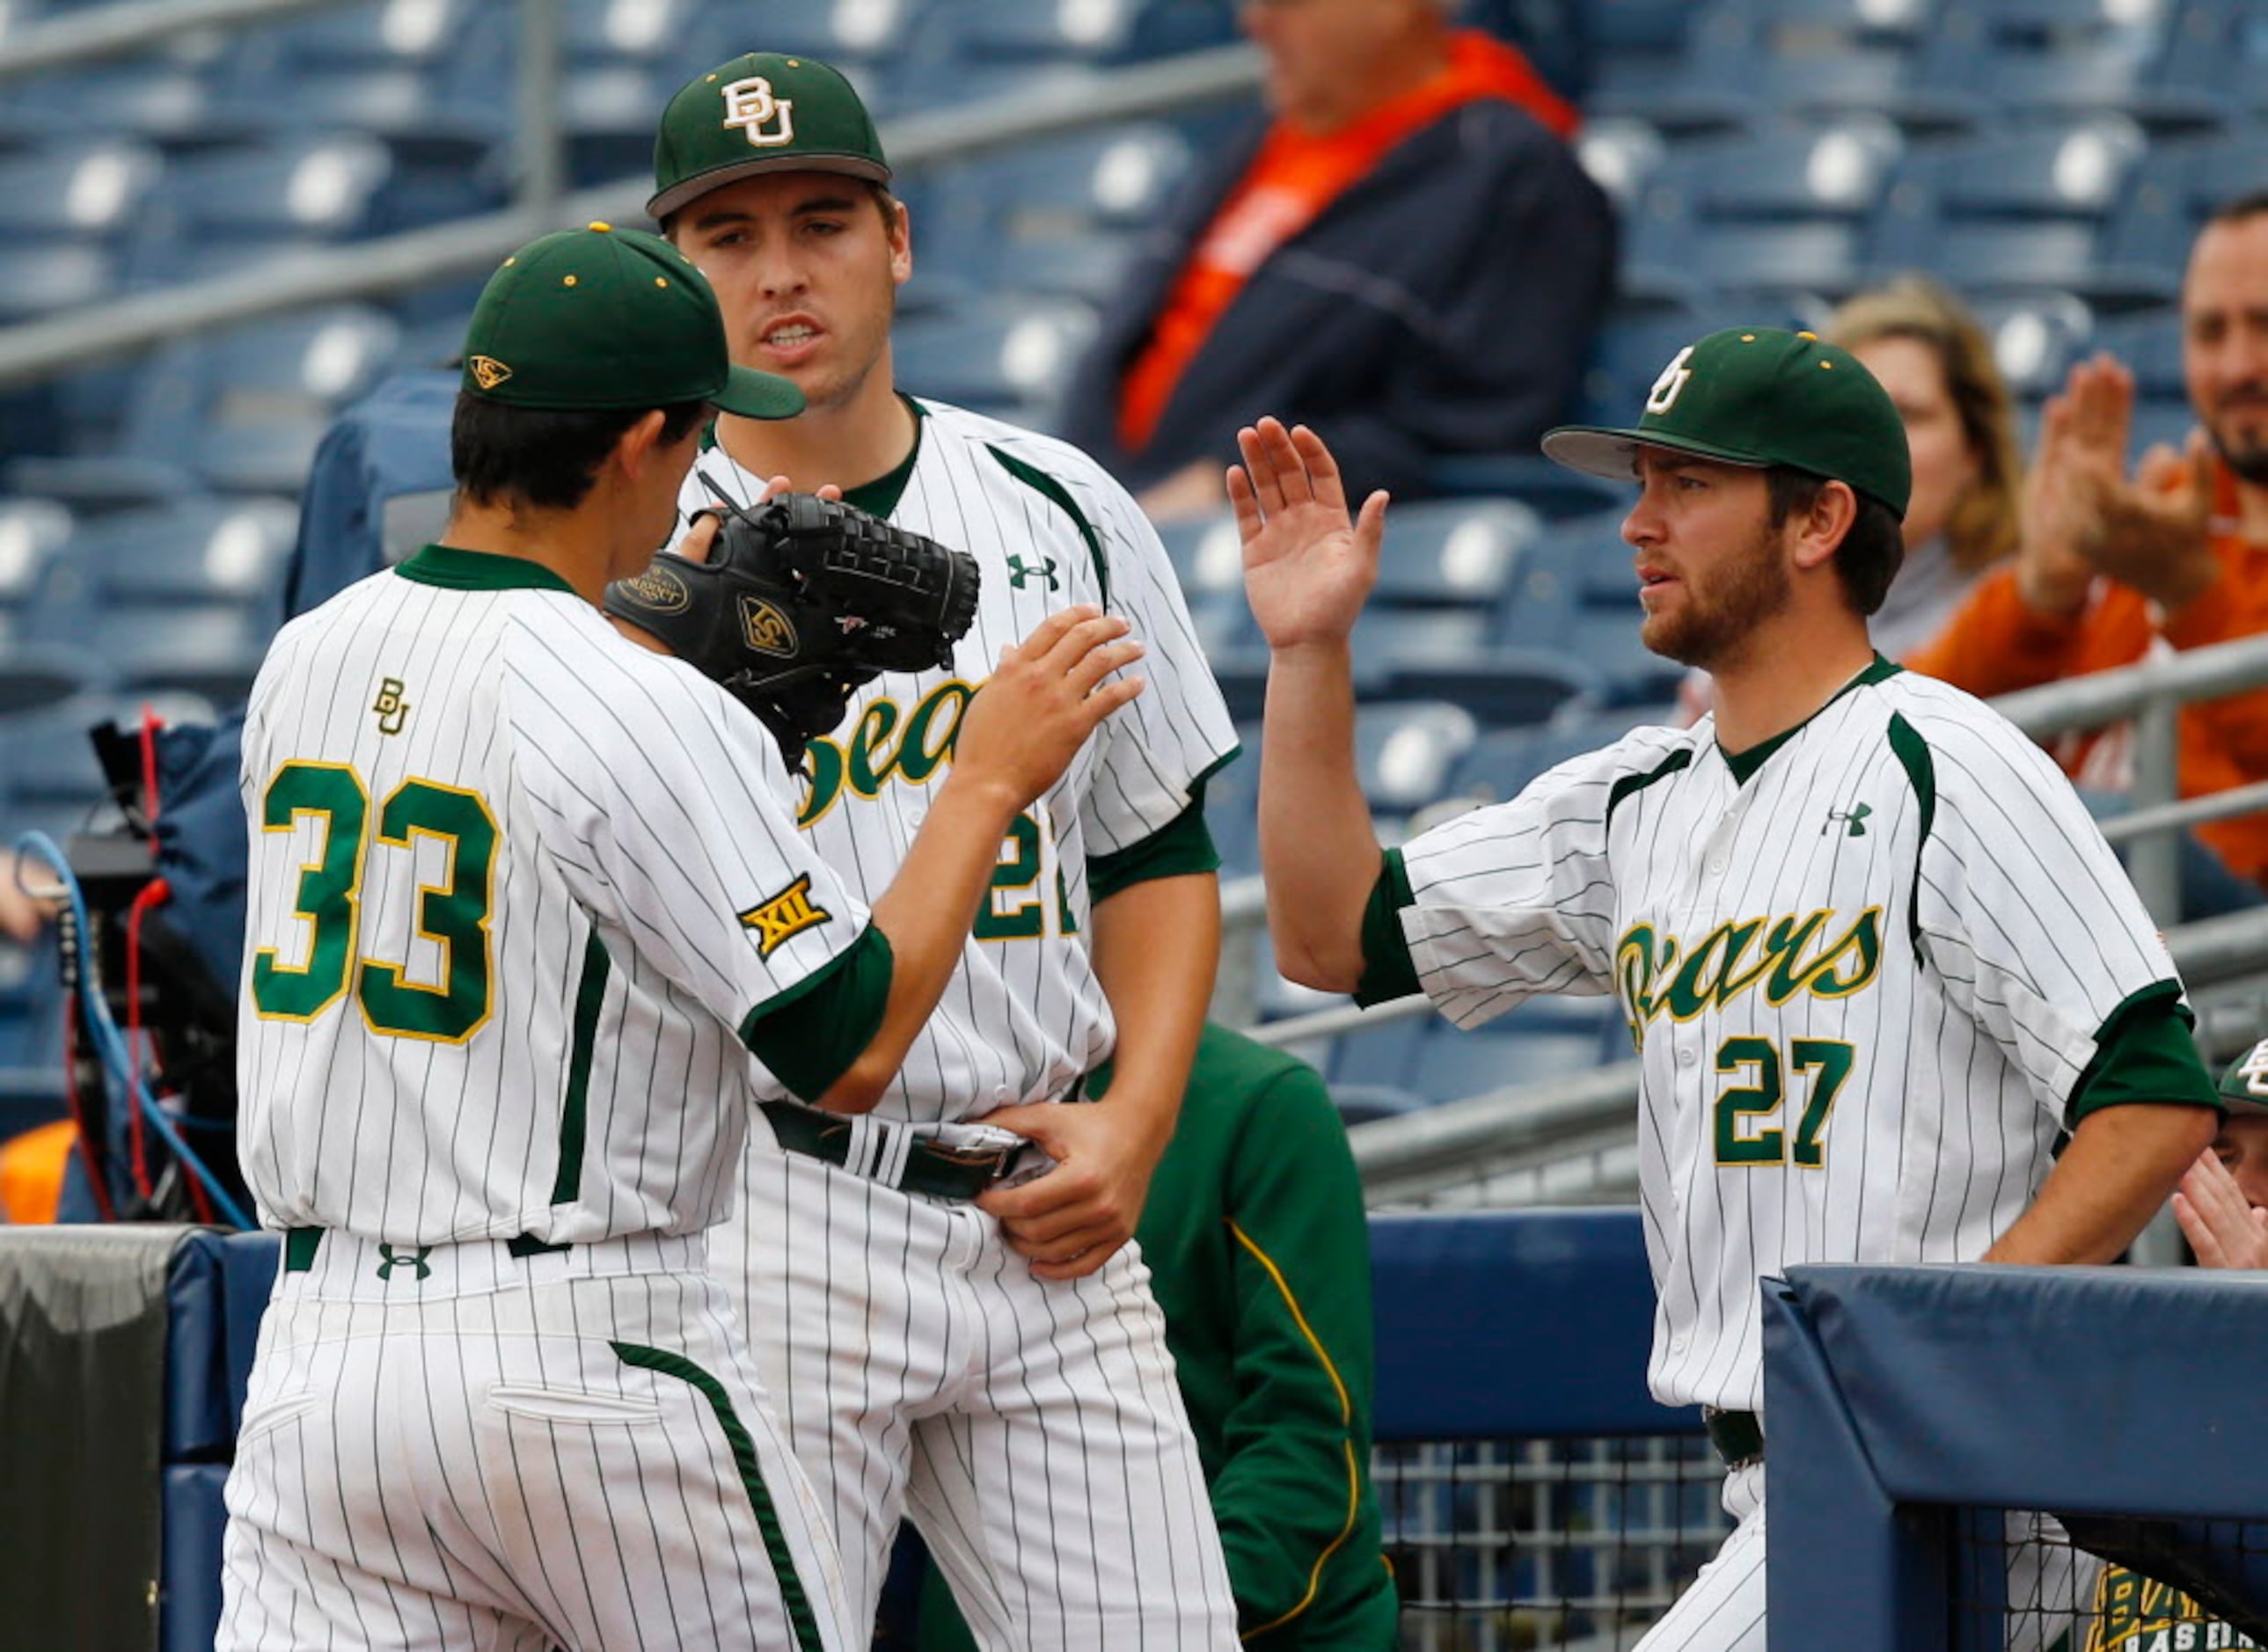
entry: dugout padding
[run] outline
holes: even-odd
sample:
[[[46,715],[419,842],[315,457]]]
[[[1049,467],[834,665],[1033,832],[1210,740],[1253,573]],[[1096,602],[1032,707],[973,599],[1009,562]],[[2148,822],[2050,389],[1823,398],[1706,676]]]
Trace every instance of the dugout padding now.
[[[2224,1555],[2223,1575],[2241,1590],[2262,1587],[2257,1549],[2268,1509],[2268,1432],[2262,1429],[2258,1374],[2268,1348],[2268,1274],[2126,1268],[1815,1266],[1765,1283],[1764,1324],[1771,1615],[1775,1640],[1869,1651],[1960,1644],[1955,1600],[1990,1590],[1999,1571],[1955,1538],[1957,1509],[2030,1509],[2128,1516],[2252,1534]]]

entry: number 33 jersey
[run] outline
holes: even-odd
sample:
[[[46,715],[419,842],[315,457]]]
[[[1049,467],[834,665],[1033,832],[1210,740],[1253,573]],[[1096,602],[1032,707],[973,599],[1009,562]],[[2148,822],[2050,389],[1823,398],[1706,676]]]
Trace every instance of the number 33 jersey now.
[[[250,824],[247,951],[239,998],[239,1152],[265,1223],[343,1229],[369,1239],[416,1245],[521,1237],[554,1245],[705,1229],[727,1209],[752,1098],[787,1093],[740,1042],[760,1012],[806,988],[858,937],[868,915],[793,828],[794,791],[774,745],[754,718],[692,669],[632,645],[556,576],[524,560],[430,547],[397,569],[362,581],[280,632],[254,686],[244,730],[242,779]]]
[[[1638,1149],[1646,1237],[1659,1295],[1649,1382],[1662,1402],[1757,1409],[1762,1398],[1758,1278],[1800,1262],[1973,1262],[2021,1215],[2048,1172],[2059,1133],[2091,1106],[2129,1099],[2136,1061],[2114,1060],[2128,1024],[2179,1028],[2181,988],[2162,939],[2064,778],[2031,743],[1978,701],[1879,660],[1804,725],[1729,759],[1706,718],[1690,730],[1646,729],[1548,772],[1518,797],[1424,833],[1388,863],[1408,968],[1445,1015],[1469,1028],[1542,990],[1616,995],[1642,1065]]]

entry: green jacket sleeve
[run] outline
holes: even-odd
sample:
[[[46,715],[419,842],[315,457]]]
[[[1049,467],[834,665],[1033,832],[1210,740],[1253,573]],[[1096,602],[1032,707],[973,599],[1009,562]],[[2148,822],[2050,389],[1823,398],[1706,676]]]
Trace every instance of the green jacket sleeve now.
[[[1344,1131],[1321,1077],[1302,1067],[1275,1078],[1246,1127],[1258,1137],[1233,1158],[1228,1212],[1237,1312],[1234,1401],[1225,1424],[1222,1463],[1211,1487],[1244,1634],[1254,1635],[1297,1619],[1319,1597],[1329,1564],[1366,1520],[1373,1372],[1370,1253],[1361,1187]]]

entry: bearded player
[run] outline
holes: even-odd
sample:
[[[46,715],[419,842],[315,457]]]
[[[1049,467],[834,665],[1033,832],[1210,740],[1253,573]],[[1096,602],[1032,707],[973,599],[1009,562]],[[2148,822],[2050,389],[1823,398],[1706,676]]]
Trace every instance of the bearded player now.
[[[847,1616],[827,1524],[767,1405],[724,1290],[703,1267],[706,1230],[724,1212],[754,1102],[794,1096],[847,1129],[875,1099],[952,975],[1004,829],[1140,683],[1114,674],[1137,653],[1116,618],[1066,611],[1007,657],[962,724],[961,759],[899,877],[867,907],[794,830],[789,776],[770,736],[718,686],[619,636],[599,611],[604,588],[650,562],[711,407],[776,418],[800,407],[794,386],[730,365],[720,314],[698,271],[660,239],[595,226],[524,246],[491,277],[471,322],[452,440],[459,495],[442,543],[355,585],[281,631],[254,686],[244,731],[243,784],[253,831],[239,1043],[240,1156],[264,1225],[287,1234],[230,1472],[221,1645],[585,1649],[642,1644],[658,1624],[679,1644],[816,1652],[865,1645],[864,1620]]]
[[[2033,745],[1981,702],[1876,657],[1866,627],[1898,565],[1910,471],[1905,435],[1887,394],[1845,350],[1762,327],[1712,334],[1675,356],[1633,430],[1559,429],[1543,444],[1563,464],[1639,485],[1626,521],[1648,648],[1715,676],[1718,709],[1688,731],[1649,728],[1552,769],[1511,802],[1476,811],[1381,855],[1354,776],[1348,638],[1375,576],[1387,500],[1373,495],[1351,519],[1330,453],[1316,435],[1268,421],[1244,433],[1230,485],[1244,540],[1248,595],[1271,650],[1260,811],[1271,933],[1288,976],[1373,1002],[1422,990],[1458,1025],[1475,1026],[1540,991],[1619,995],[1641,1061],[1639,1143],[1644,1225],[1658,1295],[1649,1384],[1665,1405],[1701,1405],[1729,1471],[1724,1501],[1739,1524],[1718,1556],[1641,1644],[1646,1649],[1764,1647],[1761,1276],[1807,1261],[2100,1263],[2124,1249],[2215,1134],[2217,1098],[2191,1043],[2183,993],[2164,945],[2065,779]]]
[[[688,83],[664,114],[651,211],[718,287],[738,361],[792,379],[810,406],[789,422],[720,418],[682,503],[748,503],[767,477],[843,486],[845,501],[976,556],[983,603],[950,670],[886,675],[850,700],[840,726],[809,747],[801,822],[815,851],[856,891],[887,882],[954,765],[960,711],[1008,640],[1067,605],[1087,602],[1127,617],[1144,639],[1148,690],[1005,834],[992,885],[951,988],[859,1134],[826,1131],[806,1108],[767,1109],[773,1138],[747,1155],[739,1214],[718,1261],[740,1285],[760,1368],[836,1527],[853,1613],[871,1617],[898,1521],[910,1512],[984,1646],[1233,1645],[1236,1619],[1204,1485],[1145,1269],[1130,1239],[1184,1088],[1219,949],[1216,861],[1200,809],[1204,778],[1234,753],[1232,731],[1156,536],[1123,492],[1076,449],[897,389],[889,347],[895,293],[913,268],[909,224],[868,114],[841,75],[810,58],[752,54]],[[961,1161],[951,1174],[911,1143],[946,1144]],[[1112,1063],[1107,1098],[1089,1097],[1103,1062]]]

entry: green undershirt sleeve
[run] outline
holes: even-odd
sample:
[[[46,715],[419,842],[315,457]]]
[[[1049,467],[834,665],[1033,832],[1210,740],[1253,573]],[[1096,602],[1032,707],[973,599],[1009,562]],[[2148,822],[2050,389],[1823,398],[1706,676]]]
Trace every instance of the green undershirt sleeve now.
[[[1400,912],[1415,902],[1401,850],[1383,851],[1381,871],[1366,907],[1361,925],[1361,944],[1366,966],[1355,995],[1356,1002],[1363,1008],[1416,994],[1421,990],[1413,960],[1399,918]]]
[[[803,980],[750,1011],[739,1028],[741,1042],[802,1102],[815,1105],[870,1045],[883,1019],[894,973],[894,955],[887,936],[871,922],[848,948]]]
[[[2095,1056],[2075,1083],[2067,1107],[2067,1124],[2073,1127],[2089,1113],[2120,1105],[2178,1105],[2222,1108],[2212,1080],[2205,1070],[2190,1032],[2195,1017],[2181,1001],[2178,984],[2164,980],[2134,995],[2114,1010],[2099,1034]]]
[[[1174,819],[1148,836],[1123,848],[1089,857],[1087,863],[1090,904],[1099,904],[1113,894],[1138,883],[1177,876],[1217,871],[1221,863],[1204,815],[1202,783],[1193,789],[1190,804]]]

